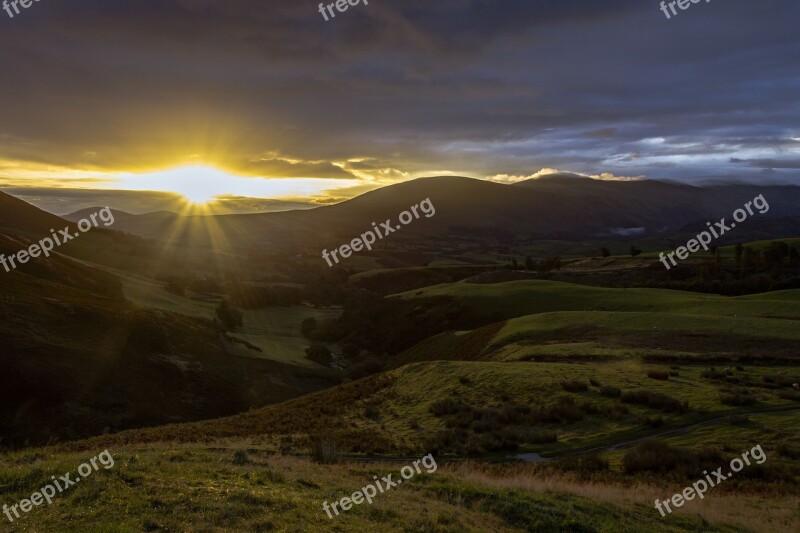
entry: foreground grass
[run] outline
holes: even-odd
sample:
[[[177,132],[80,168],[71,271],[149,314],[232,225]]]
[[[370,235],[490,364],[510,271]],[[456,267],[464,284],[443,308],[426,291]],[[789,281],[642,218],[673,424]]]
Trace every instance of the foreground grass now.
[[[99,471],[56,497],[52,505],[37,507],[12,524],[4,520],[2,531],[71,531],[94,532],[181,531],[427,531],[450,532],[475,531],[587,532],[686,531],[795,531],[800,523],[797,513],[797,497],[715,494],[696,505],[663,519],[652,506],[652,498],[669,494],[664,487],[609,485],[536,475],[529,467],[490,469],[472,463],[440,464],[436,473],[423,473],[377,497],[372,505],[364,504],[329,520],[321,503],[338,500],[371,482],[374,476],[396,474],[404,463],[369,463],[320,466],[303,459],[244,451],[244,442],[239,450],[159,445],[112,450],[116,464],[112,469]],[[4,502],[12,505],[49,482],[50,476],[73,471],[92,454],[55,454],[45,450],[0,456],[0,493]]]

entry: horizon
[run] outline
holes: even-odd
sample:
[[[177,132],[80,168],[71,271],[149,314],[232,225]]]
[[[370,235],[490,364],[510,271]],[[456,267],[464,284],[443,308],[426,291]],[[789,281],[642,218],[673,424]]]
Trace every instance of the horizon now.
[[[202,216],[263,214],[280,213],[291,211],[305,211],[343,203],[360,197],[367,193],[405,183],[438,178],[460,178],[502,185],[511,186],[530,181],[563,180],[614,181],[622,183],[641,182],[655,182],[704,188],[712,188],[734,186],[800,187],[800,183],[784,183],[778,182],[768,183],[746,182],[731,180],[717,180],[709,182],[689,183],[677,180],[644,178],[624,180],[609,180],[598,177],[565,172],[550,172],[518,181],[504,181],[466,176],[425,176],[398,183],[384,185],[348,198],[322,203],[297,199],[286,199],[250,198],[249,208],[241,204],[229,209],[224,206],[225,197],[206,202],[195,204],[177,194],[172,194],[159,191],[107,191],[104,204],[116,211],[131,215],[147,215],[161,213],[169,213],[182,216]],[[72,194],[80,197],[83,191],[79,189],[67,190],[58,189],[55,195],[46,189],[43,194],[36,194],[36,189],[20,188],[0,188],[0,192],[11,195],[51,214],[63,217],[102,207],[100,204],[94,204],[89,200],[77,201],[78,207],[69,210],[59,209],[63,194]],[[126,200],[123,196],[140,192],[163,195],[162,207],[158,209],[136,208],[137,202]],[[125,209],[126,205],[134,206],[133,209]]]

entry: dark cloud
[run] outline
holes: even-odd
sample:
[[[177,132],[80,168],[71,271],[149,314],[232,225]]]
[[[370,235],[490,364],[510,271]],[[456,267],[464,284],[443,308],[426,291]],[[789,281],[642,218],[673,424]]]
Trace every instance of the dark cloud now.
[[[15,19],[0,19],[0,68],[7,83],[0,85],[0,158],[93,170],[154,169],[198,157],[253,176],[347,178],[364,174],[386,182],[438,171],[477,176],[528,176],[545,167],[588,174],[645,175],[660,179],[800,180],[797,163],[800,146],[800,38],[796,29],[800,3],[775,0],[732,0],[699,4],[667,21],[655,2],[576,0],[382,0],[356,6],[326,23],[317,11],[318,2],[243,0],[74,0],[37,2]],[[352,192],[376,186],[368,180]]]

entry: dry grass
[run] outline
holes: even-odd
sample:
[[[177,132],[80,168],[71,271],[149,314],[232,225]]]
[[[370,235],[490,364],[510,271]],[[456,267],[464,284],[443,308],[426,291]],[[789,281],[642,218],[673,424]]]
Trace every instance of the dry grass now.
[[[566,475],[540,474],[531,471],[511,474],[487,472],[484,466],[472,463],[443,466],[441,470],[449,472],[464,482],[497,489],[514,489],[538,493],[567,493],[606,503],[627,511],[639,504],[651,508],[653,513],[659,514],[653,505],[656,499],[664,500],[685,488],[677,486],[660,486],[639,482],[624,484],[611,484],[607,482],[581,481]],[[697,516],[715,526],[725,525],[741,527],[758,533],[800,531],[800,496],[775,494],[740,494],[711,489],[703,500],[697,499],[687,502],[682,508],[674,509],[675,513]]]

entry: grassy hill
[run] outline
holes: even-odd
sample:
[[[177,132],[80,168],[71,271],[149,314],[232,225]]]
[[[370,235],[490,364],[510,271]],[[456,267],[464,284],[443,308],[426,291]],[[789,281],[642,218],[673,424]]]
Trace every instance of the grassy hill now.
[[[268,530],[272,528],[342,527],[354,531],[371,531],[378,527],[418,528],[445,531],[484,531],[488,523],[496,531],[561,531],[579,526],[587,531],[639,531],[641,526],[660,531],[774,531],[797,526],[795,480],[800,474],[800,436],[800,402],[781,396],[780,376],[798,380],[797,369],[749,367],[708,375],[702,367],[682,366],[667,381],[651,380],[646,372],[667,368],[630,361],[587,365],[544,363],[441,362],[415,364],[281,404],[218,420],[123,432],[44,450],[4,456],[0,462],[0,479],[12,488],[12,500],[46,478],[47,473],[70,470],[87,455],[107,448],[115,454],[117,466],[67,495],[62,502],[29,517],[40,528],[64,519],[72,524],[103,523],[104,510],[116,507],[121,531],[145,527]],[[663,521],[651,506],[655,498],[663,499],[690,483],[693,472],[628,473],[622,464],[624,455],[638,446],[637,439],[662,433],[667,441],[718,461],[760,443],[769,458],[766,464]],[[413,479],[370,506],[361,506],[332,523],[321,510],[321,504],[355,491],[375,476],[394,472],[411,459],[433,451],[440,470]],[[403,454],[403,459],[316,466],[303,458],[272,455],[279,450],[289,454],[307,452],[313,435],[323,435],[337,443],[341,452],[359,454]],[[522,451],[563,458],[551,463],[506,466],[446,461],[460,443],[497,458]],[[581,474],[573,469],[574,453],[600,449],[610,466]],[[751,405],[730,406],[720,401],[732,386],[756,398]],[[656,400],[649,404],[641,403],[634,391],[648,391]],[[583,382],[587,388],[567,390],[566,383]],[[670,399],[687,405],[680,409],[670,408]],[[618,387],[620,396],[603,392]],[[182,503],[192,494],[191,508]]]
[[[144,311],[124,299],[123,286],[116,277],[59,255],[32,261],[12,273],[0,272],[0,336],[3,340],[0,362],[4,369],[0,374],[0,446],[15,446],[75,438],[128,428],[215,417],[286,399],[335,384],[339,379],[333,371],[319,367],[305,369],[272,361],[233,356],[233,343],[208,322],[167,311]],[[0,253],[12,253],[27,244],[18,238],[0,234]]]
[[[400,299],[419,300],[427,298],[446,297],[470,309],[480,309],[486,312],[500,312],[509,317],[545,312],[570,311],[661,312],[726,316],[745,316],[800,319],[800,299],[794,300],[789,296],[778,301],[769,298],[768,293],[743,297],[729,297],[659,289],[639,288],[624,289],[596,287],[538,280],[523,280],[496,284],[482,284],[460,283],[438,285],[398,295]]]

